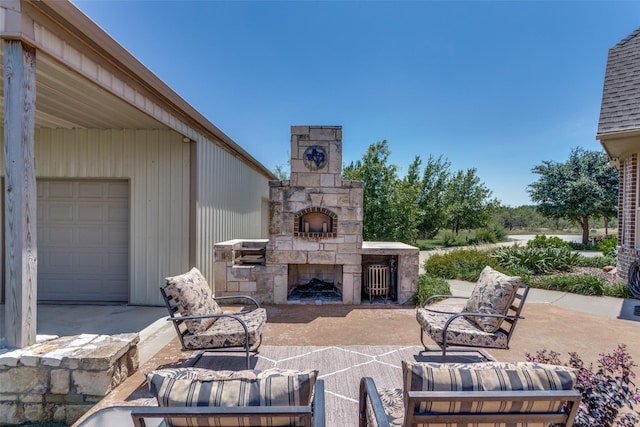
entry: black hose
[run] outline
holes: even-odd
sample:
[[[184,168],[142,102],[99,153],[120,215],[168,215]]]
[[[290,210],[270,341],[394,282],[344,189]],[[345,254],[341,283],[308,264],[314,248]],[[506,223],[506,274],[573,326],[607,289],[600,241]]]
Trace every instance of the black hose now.
[[[628,286],[634,298],[640,299],[640,260],[635,260],[637,261],[632,262],[629,269],[628,278]]]

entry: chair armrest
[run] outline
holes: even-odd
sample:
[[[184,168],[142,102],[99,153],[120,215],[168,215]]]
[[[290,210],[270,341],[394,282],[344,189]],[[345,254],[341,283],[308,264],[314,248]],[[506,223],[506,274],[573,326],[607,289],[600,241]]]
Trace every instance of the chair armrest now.
[[[325,427],[326,422],[325,407],[325,399],[324,384],[324,380],[318,378],[315,383],[314,390],[312,405],[312,409],[313,413],[312,418],[312,427]]]
[[[426,308],[427,305],[431,304],[431,300],[432,301],[436,299],[468,299],[468,297],[464,296],[444,295],[433,295],[429,297],[422,303],[422,308]]]
[[[260,305],[256,299],[248,295],[232,295],[228,296],[224,296],[216,297],[212,298],[216,301],[227,300],[243,300],[248,302],[255,306],[256,308],[260,308]]]
[[[230,317],[235,319],[243,323],[245,322],[236,315],[237,314],[231,313],[218,313],[216,314],[197,315],[183,316],[170,316],[166,319],[169,321],[174,321],[193,320],[198,319],[215,318]]]
[[[494,313],[467,312],[459,312],[461,313],[456,313],[452,315],[452,319],[447,322],[449,323],[455,318],[463,316],[468,317],[466,316],[475,317],[493,317],[505,319],[524,319],[524,317],[520,315],[516,316],[512,315],[506,315]]]
[[[390,426],[385,412],[384,407],[374,381],[372,377],[363,377],[360,382],[359,403],[359,427],[364,427],[368,426],[367,411],[367,398],[369,398],[374,418],[375,418],[375,424],[380,427]]]
[[[171,316],[167,318],[167,321],[173,321],[175,326],[178,327],[180,323],[186,320],[202,319],[209,318],[217,318],[228,317],[233,319],[240,323],[244,330],[245,337],[248,337],[248,328],[245,321],[236,315],[232,313],[222,313],[218,314],[214,314],[193,316],[183,316],[177,317]],[[248,339],[246,342],[248,346]]]
[[[477,317],[493,317],[505,319],[513,319],[511,320],[520,319],[525,319],[521,316],[501,315],[503,314],[485,313],[462,312],[460,313],[456,313],[451,316],[445,323],[443,327],[442,335],[444,341],[449,326],[454,320],[460,317],[474,316]]]
[[[147,426],[145,419],[154,418],[164,418],[168,417],[185,418],[192,420],[200,420],[204,422],[212,418],[223,419],[235,418],[245,416],[262,416],[266,417],[291,416],[304,416],[309,413],[310,407],[306,405],[304,406],[248,406],[240,407],[236,406],[230,407],[199,406],[181,407],[176,406],[166,407],[134,407],[131,412],[131,416],[135,427],[143,427]],[[207,424],[194,424],[195,425],[209,425]]]

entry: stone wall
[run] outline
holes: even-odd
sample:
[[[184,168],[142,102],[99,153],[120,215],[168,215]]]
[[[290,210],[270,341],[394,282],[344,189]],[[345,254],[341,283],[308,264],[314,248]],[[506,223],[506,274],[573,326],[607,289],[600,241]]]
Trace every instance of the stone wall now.
[[[287,299],[294,288],[306,284],[309,278],[332,282],[341,294],[343,304],[361,304],[363,292],[363,235],[364,183],[359,181],[342,180],[342,128],[338,126],[291,126],[291,171],[289,180],[270,181],[268,240],[231,240],[214,244],[214,282],[215,296],[249,294],[262,303],[285,304],[297,301]],[[397,257],[397,301],[403,303],[411,299],[417,288],[419,253],[417,248],[393,242],[368,242],[368,253]],[[264,262],[246,266],[238,255],[245,247],[264,245]]]
[[[363,256],[375,256],[384,257],[393,256],[397,258],[396,296],[397,302],[403,304],[411,302],[416,292],[417,288],[419,272],[419,249],[415,247],[399,242],[372,242],[364,241],[362,251]]]
[[[286,293],[287,284],[285,279],[287,272],[286,266],[276,265],[236,265],[234,258],[238,250],[249,245],[266,247],[267,240],[259,239],[235,239],[214,244],[214,280],[216,296],[243,295],[248,295],[253,297],[261,303],[267,304],[274,303],[274,290],[284,288]]]
[[[341,266],[342,276],[337,285],[341,287],[343,304],[359,304],[361,300],[361,259],[363,203],[363,183],[358,181],[342,181],[342,128],[338,126],[291,126],[291,172],[289,181],[270,181],[269,242],[267,246],[267,264],[276,268],[281,274],[276,280],[287,283],[287,287],[274,287],[274,303],[287,303],[288,289],[301,283],[289,283],[288,266],[298,264],[323,266],[332,271],[335,265]],[[325,228],[303,230],[300,221],[307,214],[319,213],[326,217]]]
[[[137,345],[139,341],[139,334],[102,335],[85,334],[76,336],[54,338],[23,349],[0,349],[0,425],[16,425],[28,423],[59,422],[71,425],[107,394],[137,370],[139,364]]]

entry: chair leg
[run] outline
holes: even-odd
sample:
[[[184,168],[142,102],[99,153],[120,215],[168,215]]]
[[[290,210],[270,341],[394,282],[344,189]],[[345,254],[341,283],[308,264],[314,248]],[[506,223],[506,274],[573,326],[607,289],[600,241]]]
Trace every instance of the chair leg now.
[[[426,352],[427,351],[428,351],[427,345],[424,342],[424,331],[421,327],[420,329],[420,339],[423,346]]]
[[[443,342],[441,346],[442,352],[442,362],[444,363],[446,360],[446,337],[444,337]],[[425,351],[429,351],[427,346],[424,342],[424,331],[421,327],[420,332],[420,339]]]
[[[249,347],[249,343],[248,336],[246,340],[245,339],[245,344],[246,362],[246,369],[249,370],[250,368],[250,356]]]

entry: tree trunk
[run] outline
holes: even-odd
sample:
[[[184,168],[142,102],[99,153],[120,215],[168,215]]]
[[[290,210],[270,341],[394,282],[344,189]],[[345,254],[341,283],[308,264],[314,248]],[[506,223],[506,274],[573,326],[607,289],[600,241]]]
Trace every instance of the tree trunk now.
[[[608,230],[609,218],[605,217],[602,219],[604,220],[605,230],[605,238],[609,236]]]
[[[582,229],[582,244],[586,246],[589,242],[589,218],[588,217],[584,218],[580,221],[580,222]]]

